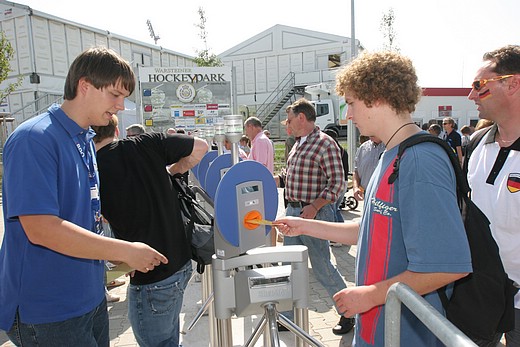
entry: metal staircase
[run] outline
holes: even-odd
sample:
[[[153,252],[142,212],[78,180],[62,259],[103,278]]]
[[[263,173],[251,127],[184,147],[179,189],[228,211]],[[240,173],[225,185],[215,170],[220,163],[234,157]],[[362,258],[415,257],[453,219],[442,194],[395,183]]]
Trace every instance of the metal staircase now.
[[[63,101],[63,95],[53,94],[49,93],[45,93],[33,101],[25,105],[21,108],[12,112],[11,115],[15,120],[17,125],[19,125],[23,122],[33,117],[45,112],[53,103],[61,104]]]
[[[257,115],[261,122],[264,128],[271,120],[289,100],[292,97],[296,94],[300,94],[303,95],[304,87],[295,86],[295,72],[289,72],[286,76],[266,99],[264,103],[257,108]]]
[[[1,120],[0,139],[0,160],[2,155],[5,142],[12,131],[19,125],[25,121],[46,111],[52,103],[57,103],[61,104],[63,101],[63,95],[45,93],[33,101],[27,104],[19,109],[12,112],[0,115]]]

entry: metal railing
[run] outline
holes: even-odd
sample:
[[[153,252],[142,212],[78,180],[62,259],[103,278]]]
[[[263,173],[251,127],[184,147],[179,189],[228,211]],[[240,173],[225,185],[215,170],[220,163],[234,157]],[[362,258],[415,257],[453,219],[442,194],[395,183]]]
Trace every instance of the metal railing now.
[[[0,161],[3,161],[3,147],[7,138],[14,129],[19,125],[25,121],[46,111],[47,111],[48,107],[54,103],[63,103],[63,95],[45,93],[45,94],[31,102],[16,110],[8,114],[9,118],[12,118],[12,126],[8,129],[5,125],[6,115],[3,116],[4,120],[3,125],[4,125],[2,131],[0,135]]]
[[[388,289],[385,307],[385,347],[400,347],[400,341],[401,303],[405,304],[416,317],[443,343],[449,347],[470,347],[477,346],[463,333],[423,298],[404,283],[395,283]]]
[[[47,111],[48,107],[54,103],[63,103],[63,95],[46,93],[33,101],[24,105],[24,106],[19,109],[12,112],[11,114],[17,121],[18,125],[27,120],[46,111]]]
[[[260,120],[263,126],[267,125],[269,122],[278,112],[283,106],[295,93],[295,72],[289,72],[279,84],[266,99],[262,105],[257,108],[257,116]]]

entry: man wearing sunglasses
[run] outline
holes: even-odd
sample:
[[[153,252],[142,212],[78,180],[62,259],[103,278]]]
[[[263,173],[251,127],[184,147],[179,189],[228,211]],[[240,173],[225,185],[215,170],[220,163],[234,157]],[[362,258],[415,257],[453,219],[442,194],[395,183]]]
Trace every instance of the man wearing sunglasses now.
[[[459,159],[459,163],[462,163],[462,145],[461,141],[462,137],[455,129],[456,124],[453,118],[449,117],[445,117],[443,120],[443,128],[445,132],[445,140],[450,146],[453,150]]]
[[[483,64],[477,73],[468,98],[474,101],[477,106],[480,118],[492,120],[495,124],[489,128],[480,130],[487,132],[472,153],[468,165],[468,178],[472,191],[472,199],[489,219],[492,234],[498,244],[503,265],[510,278],[518,284],[520,280],[520,258],[517,253],[520,248],[520,235],[519,231],[520,217],[520,45],[509,45],[483,55]],[[506,333],[507,346],[520,346],[520,292],[515,295],[515,329]],[[501,337],[497,335],[495,341],[490,341],[489,346],[496,346]]]

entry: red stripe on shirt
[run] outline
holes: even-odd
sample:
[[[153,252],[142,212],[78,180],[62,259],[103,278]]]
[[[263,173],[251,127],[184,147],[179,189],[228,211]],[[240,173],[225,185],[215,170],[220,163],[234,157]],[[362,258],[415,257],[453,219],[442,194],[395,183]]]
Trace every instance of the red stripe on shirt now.
[[[368,241],[367,254],[368,254],[366,270],[364,277],[364,285],[370,285],[386,279],[388,274],[388,265],[389,261],[392,236],[392,220],[391,216],[378,213],[373,213],[370,225],[370,231]],[[361,324],[360,335],[363,340],[370,344],[374,344],[375,335],[377,324],[382,312],[382,306],[378,306],[360,315]],[[388,185],[388,178],[392,172],[393,168],[393,163],[388,167],[379,184],[375,197],[377,201],[392,204],[394,195],[394,185]]]

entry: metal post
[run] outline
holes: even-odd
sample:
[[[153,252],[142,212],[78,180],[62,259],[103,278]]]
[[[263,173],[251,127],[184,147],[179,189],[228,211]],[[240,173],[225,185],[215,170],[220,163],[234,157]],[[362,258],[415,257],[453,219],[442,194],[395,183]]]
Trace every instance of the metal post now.
[[[347,150],[349,161],[349,167],[354,169],[354,162],[356,151],[357,138],[356,133],[356,128],[353,123],[352,120],[347,118],[348,122],[347,131]],[[350,48],[351,54],[350,53],[351,62],[357,55],[357,49],[355,31],[355,1],[351,0],[351,43]],[[348,105],[347,107],[347,113],[348,111]]]
[[[217,330],[214,309],[214,304],[213,306],[214,299],[209,303],[208,310],[208,319],[210,338],[210,346],[216,346],[217,336]],[[213,281],[212,277],[213,275],[211,265],[205,266],[205,270],[203,278],[203,287],[206,291],[206,294],[202,296],[207,300],[214,295],[213,286]]]
[[[210,285],[211,279],[208,273],[207,268],[205,268],[205,272],[202,275],[202,282],[201,280],[202,286],[202,301],[205,302],[206,302],[209,297],[212,293],[211,288],[210,290],[211,283]]]
[[[219,155],[223,154],[224,152],[224,145],[225,135],[224,124],[222,123],[216,123],[214,127],[215,131],[214,138],[217,144],[218,154]]]
[[[395,288],[392,286],[389,290],[386,300],[385,309],[385,347],[396,346],[400,346],[400,328],[401,306],[401,302],[395,293]]]
[[[265,314],[267,321],[267,326],[265,330],[265,336],[269,336],[270,345],[268,346],[275,347],[280,347],[279,336],[277,326],[277,315],[275,307],[275,303],[268,303],[264,306],[265,310]]]
[[[216,327],[218,332],[217,337],[218,335],[218,339],[212,347],[233,347],[232,336],[232,325],[231,318],[227,318],[225,319],[216,319]]]
[[[205,133],[204,131],[206,141],[207,141],[209,148],[210,151],[211,149],[213,144],[213,140],[215,135],[215,127],[211,125],[207,125],[205,128]]]
[[[242,119],[242,115],[228,115],[224,116],[224,120],[225,134],[227,140],[231,143],[232,147],[231,148],[232,162],[233,166],[239,162],[239,149],[238,144],[242,135],[243,128]]]
[[[428,329],[448,347],[470,347],[477,346],[473,342],[423,298],[420,296],[404,283],[394,283],[389,289],[387,293],[387,299],[385,307],[385,347],[400,347],[400,320],[401,302],[407,306],[419,320],[421,320]]]
[[[304,331],[308,332],[309,330],[309,322],[308,309],[306,308],[294,308],[294,314],[295,324],[302,328]],[[304,340],[296,335],[296,347],[307,347],[308,345]]]

